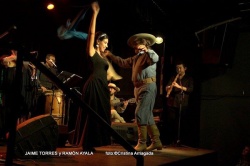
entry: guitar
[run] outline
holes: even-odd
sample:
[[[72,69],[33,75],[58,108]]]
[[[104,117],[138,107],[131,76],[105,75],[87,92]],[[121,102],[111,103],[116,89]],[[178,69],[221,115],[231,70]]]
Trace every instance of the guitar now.
[[[124,101],[127,101],[121,98],[120,99],[121,101],[116,103],[115,102],[113,106],[116,107],[122,107],[124,105]],[[128,102],[128,103],[132,104],[136,103],[136,99],[135,98],[131,98],[127,100]]]
[[[122,98],[118,98],[120,99],[120,102],[115,103],[111,101],[110,105],[111,103],[111,109],[115,109],[118,113],[123,113],[125,110],[127,106],[125,108],[124,106],[124,102],[127,101]],[[136,102],[135,98],[131,98],[127,100],[129,104],[130,103],[136,103]]]
[[[134,104],[135,102],[136,104],[136,99],[134,98],[130,98],[129,100],[128,98],[128,103]]]

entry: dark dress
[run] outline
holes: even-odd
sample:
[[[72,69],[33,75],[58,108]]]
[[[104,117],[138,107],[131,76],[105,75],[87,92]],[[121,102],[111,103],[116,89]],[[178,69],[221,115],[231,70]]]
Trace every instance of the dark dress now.
[[[83,87],[82,100],[87,104],[101,117],[109,124],[111,125],[110,114],[110,94],[108,86],[107,75],[108,64],[106,60],[100,57],[96,51],[93,57],[90,57],[92,65],[92,72],[90,76]],[[96,118],[87,113],[86,109],[79,109],[76,124],[75,133],[73,139],[73,144],[78,146],[82,146],[84,150],[91,150],[95,147],[97,147],[111,144],[111,140],[110,135],[107,131],[103,126],[103,125],[98,122]]]

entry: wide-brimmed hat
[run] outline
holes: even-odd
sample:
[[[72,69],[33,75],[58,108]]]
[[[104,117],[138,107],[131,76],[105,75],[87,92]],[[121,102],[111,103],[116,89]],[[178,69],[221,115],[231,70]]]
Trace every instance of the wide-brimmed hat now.
[[[114,83],[110,83],[109,82],[108,87],[114,88],[116,91],[117,92],[121,91],[120,90],[119,86],[118,88]]]
[[[130,37],[127,42],[130,47],[133,47],[133,44],[136,39],[141,38],[148,40],[149,44],[149,46],[151,46],[155,44],[156,37],[154,35],[146,33],[138,33],[140,34],[136,34]]]

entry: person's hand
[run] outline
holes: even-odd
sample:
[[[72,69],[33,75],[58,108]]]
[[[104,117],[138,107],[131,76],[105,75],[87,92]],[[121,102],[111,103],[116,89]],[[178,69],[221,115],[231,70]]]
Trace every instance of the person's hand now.
[[[148,52],[148,48],[144,45],[140,45],[136,48],[140,51]]]
[[[134,47],[136,55],[138,55],[142,54],[146,52],[148,52],[148,47],[147,49],[146,45],[142,44],[138,44],[140,45],[137,45]]]
[[[32,69],[36,69],[35,64],[34,66],[31,62],[28,64]]]
[[[167,92],[170,88],[170,86],[166,86],[165,89]]]
[[[98,13],[99,13],[100,9],[99,3],[96,1],[94,1],[94,3],[93,1],[91,5],[93,12]]]
[[[2,61],[2,63],[6,68],[11,67],[15,67],[16,66],[16,62],[17,56],[15,55],[9,55],[11,56],[4,57]]]
[[[124,103],[123,108],[126,108],[129,102],[127,101],[129,100],[125,100],[124,102],[123,100],[123,105]]]
[[[178,84],[179,83],[174,82],[173,81],[172,85],[177,88],[181,89],[183,87]]]
[[[109,50],[105,50],[105,51],[101,53],[103,57],[107,57],[111,55],[112,54]]]
[[[47,88],[42,86],[41,85],[42,92],[48,91],[47,90]]]

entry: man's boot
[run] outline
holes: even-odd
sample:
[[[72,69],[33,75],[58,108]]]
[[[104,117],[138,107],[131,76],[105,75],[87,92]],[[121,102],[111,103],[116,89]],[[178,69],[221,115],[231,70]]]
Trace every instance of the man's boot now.
[[[162,149],[162,144],[160,138],[160,133],[156,125],[155,124],[153,125],[147,126],[148,132],[151,139],[151,145],[145,149],[147,150],[145,151],[151,151],[155,149],[160,150]]]
[[[147,147],[146,143],[147,137],[147,126],[142,126],[138,125],[138,142],[135,148],[136,151],[145,151]]]

